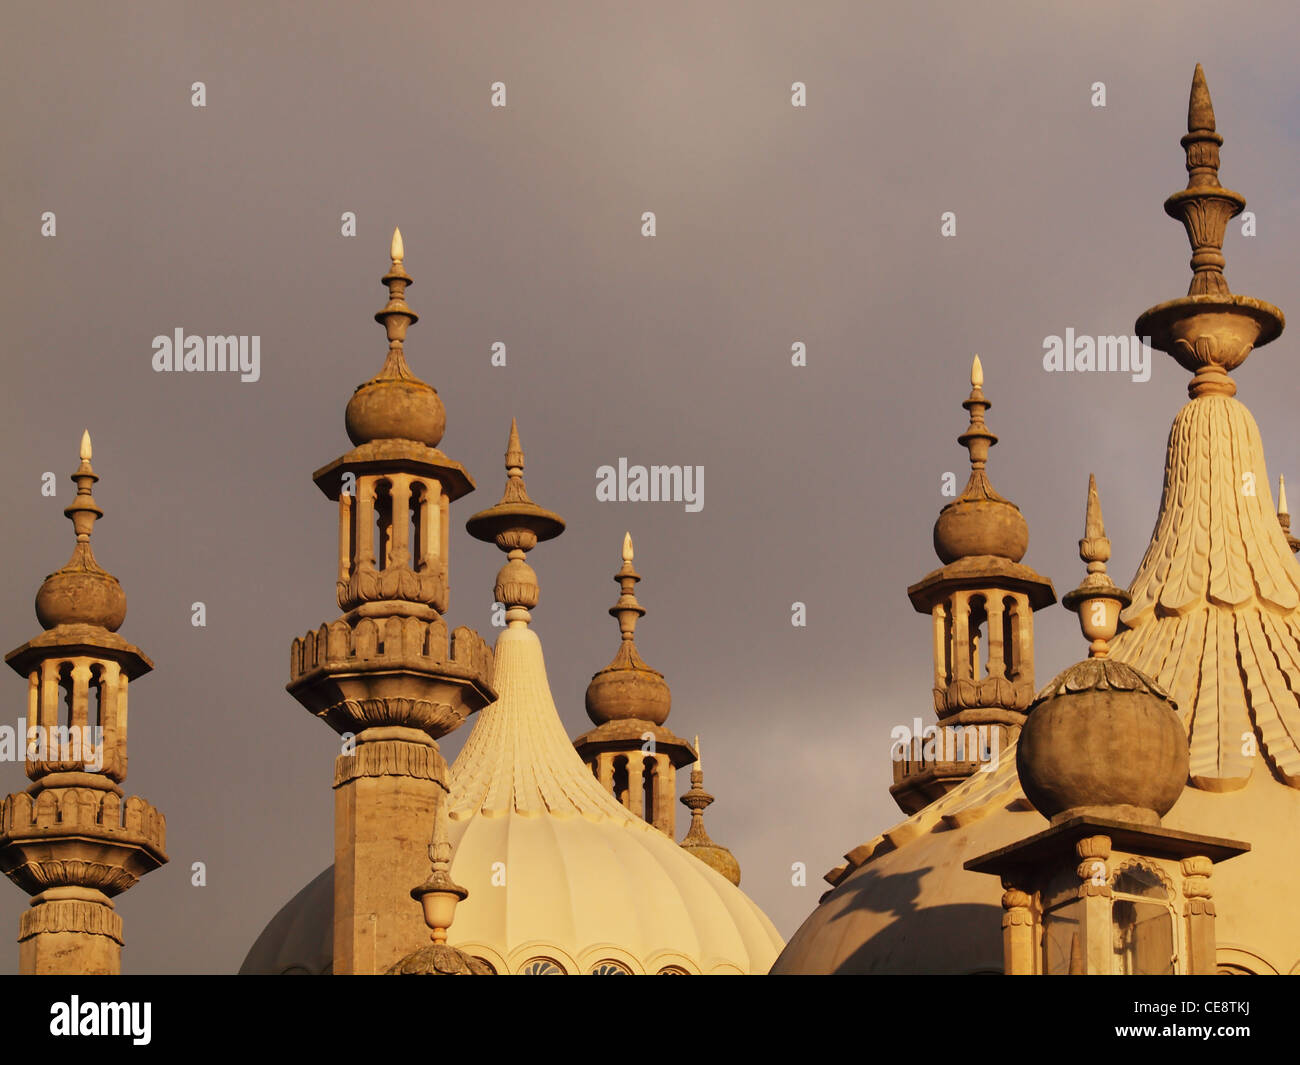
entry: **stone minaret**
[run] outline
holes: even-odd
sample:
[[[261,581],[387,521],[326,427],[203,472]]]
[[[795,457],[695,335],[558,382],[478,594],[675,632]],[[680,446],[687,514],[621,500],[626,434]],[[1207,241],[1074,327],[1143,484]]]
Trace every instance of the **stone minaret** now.
[[[641,579],[633,567],[633,547],[630,533],[625,535],[622,551],[622,566],[614,578],[622,593],[608,613],[618,620],[622,641],[611,663],[593,676],[586,693],[586,710],[596,727],[574,740],[575,748],[600,781],[624,806],[675,839],[676,770],[695,760],[696,755],[689,743],[664,726],[671,707],[671,693],[663,675],[643,662],[634,642],[637,620],[646,613],[635,596],[635,584]]]
[[[124,796],[120,785],[127,773],[127,684],[153,669],[144,653],[116,634],[126,614],[126,596],[118,580],[98,565],[89,543],[94,523],[103,513],[92,497],[91,441],[87,432],[82,439],[75,500],[64,510],[73,523],[77,540],[69,563],[46,578],[36,596],[36,614],[46,632],[6,655],[9,665],[28,680],[26,772],[33,784],[0,802],[0,868],[33,898],[19,923],[19,963],[21,974],[118,975],[124,930],[111,898],[132,887],[142,875],[165,863],[165,817],[143,799]]]
[[[971,368],[971,394],[962,406],[971,413],[969,428],[957,439],[970,453],[971,473],[962,494],[942,509],[934,528],[934,548],[944,565],[907,590],[915,610],[932,616],[934,649],[934,704],[941,728],[904,744],[895,744],[893,797],[905,814],[916,812],[955,786],[1015,739],[1034,694],[1033,612],[1056,602],[1051,582],[1020,562],[1028,546],[1028,526],[1018,507],[994,491],[986,473],[989,450],[998,440],[985,424],[984,413],[991,405],[983,393],[983,370],[977,355]]]
[[[346,409],[346,429],[356,447],[312,476],[324,494],[339,505],[338,601],[344,615],[292,642],[289,693],[344,738],[335,766],[334,973],[385,973],[427,934],[419,909],[411,905],[409,889],[428,875],[427,840],[447,787],[447,766],[436,741],[496,697],[490,685],[491,650],[476,632],[463,627],[447,631],[449,504],[475,487],[463,467],[437,449],[445,427],[445,411],[435,389],[412,374],[402,350],[407,327],[418,319],[403,298],[409,284],[400,232],[394,231],[389,274],[385,275],[390,300],[375,318],[386,327],[389,349],[381,372],[357,388]]]

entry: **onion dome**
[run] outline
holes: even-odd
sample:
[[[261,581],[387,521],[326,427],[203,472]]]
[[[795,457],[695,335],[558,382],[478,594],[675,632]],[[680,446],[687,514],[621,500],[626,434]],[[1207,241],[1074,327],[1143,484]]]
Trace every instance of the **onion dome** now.
[[[700,749],[699,737],[695,736],[697,758],[691,773],[691,788],[679,799],[692,813],[691,826],[679,846],[712,868],[738,887],[740,883],[741,873],[739,863],[731,852],[711,839],[703,823],[703,811],[715,801],[714,797],[703,789],[702,757],[699,753]]]
[[[76,542],[71,558],[65,566],[46,577],[36,595],[35,608],[39,623],[48,630],[60,625],[83,624],[97,626],[114,633],[123,622],[126,614],[126,596],[118,580],[99,566],[92,551],[90,540],[95,520],[104,513],[92,497],[92,486],[98,479],[91,466],[92,449],[89,434],[85,431],[81,442],[79,467],[71,478],[77,485],[76,498],[64,511],[75,527]]]
[[[1105,533],[1095,479],[1090,477],[1084,538],[1080,542],[1080,556],[1088,565],[1088,573],[1080,586],[1063,597],[1063,604],[1077,613],[1085,637],[1090,640],[1090,657],[1059,674],[1032,703],[1016,749],[1017,769],[1026,797],[1054,824],[1082,814],[1154,826],[1174,806],[1186,786],[1189,762],[1186,732],[1167,693],[1155,681],[1130,665],[1110,659],[1108,646],[1118,630],[1120,610],[1130,602],[1128,594],[1114,585],[1105,570],[1111,547]]]
[[[346,408],[345,423],[349,438],[358,446],[381,439],[406,439],[435,448],[442,438],[446,423],[445,409],[436,389],[414,375],[405,361],[403,346],[407,328],[418,320],[418,315],[407,306],[404,296],[407,286],[413,282],[403,267],[404,249],[400,231],[395,228],[391,246],[391,268],[382,280],[389,290],[389,302],[374,318],[386,327],[389,349],[383,366],[377,375],[357,387]]]
[[[973,361],[971,373],[972,392],[962,406],[970,412],[970,426],[957,440],[970,452],[971,472],[967,484],[960,496],[942,509],[934,527],[933,540],[936,554],[946,564],[971,556],[996,556],[1018,563],[1025,553],[1028,543],[1028,526],[1018,507],[995,492],[986,474],[987,454],[998,438],[985,426],[984,413],[991,405],[982,392],[983,376],[982,366],[977,354]]]
[[[622,550],[622,566],[614,578],[623,592],[609,613],[618,620],[622,641],[611,663],[593,676],[587,689],[585,702],[588,715],[597,726],[615,720],[637,720],[663,726],[671,709],[671,693],[662,673],[650,668],[639,655],[634,640],[636,621],[647,612],[636,599],[635,585],[641,578],[633,568],[633,546],[630,534],[626,532]]]

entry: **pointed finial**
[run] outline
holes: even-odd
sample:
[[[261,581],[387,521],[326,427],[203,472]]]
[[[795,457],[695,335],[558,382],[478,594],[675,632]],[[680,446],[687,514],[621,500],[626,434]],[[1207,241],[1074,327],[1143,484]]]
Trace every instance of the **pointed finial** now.
[[[513,477],[516,470],[521,476],[525,463],[525,459],[518,433],[516,419],[512,418],[511,426],[505,458],[505,464],[508,474]]]
[[[694,737],[694,742],[696,753],[696,759],[694,764],[695,770],[699,771],[702,776],[702,754],[699,736],[698,734]]]
[[[1246,200],[1237,193],[1222,188],[1219,179],[1220,153],[1223,137],[1217,133],[1214,112],[1203,69],[1198,62],[1193,78],[1188,105],[1188,132],[1180,139],[1186,155],[1185,166],[1189,176],[1186,188],[1170,197],[1165,204],[1165,210],[1170,216],[1183,221],[1193,252],[1191,263],[1193,275],[1188,295],[1229,295],[1230,291],[1223,272],[1226,262],[1222,250],[1227,221],[1244,210]]]
[[[1294,553],[1300,551],[1300,540],[1291,534],[1291,519],[1286,498],[1284,477],[1279,476],[1279,493],[1277,518],[1290,550]]]
[[[635,593],[635,585],[642,579],[633,567],[633,546],[630,533],[625,532],[621,550],[622,565],[613,577],[620,587],[619,597],[608,613],[618,621],[621,641],[611,663],[593,675],[586,692],[585,703],[588,715],[598,727],[613,720],[634,719],[657,726],[663,726],[671,710],[671,691],[662,674],[647,665],[635,645],[635,632],[638,619],[646,614]]]
[[[92,486],[99,479],[91,465],[92,448],[88,430],[84,430],[79,449],[79,466],[71,478],[77,486],[77,493],[73,501],[63,512],[73,522],[77,544],[88,545],[95,521],[104,513],[93,499]]]
[[[1214,132],[1216,128],[1214,111],[1202,65],[1198,62],[1195,68],[1189,99],[1187,132],[1205,131]]]
[[[375,319],[385,326],[390,346],[388,356],[376,379],[393,379],[416,380],[405,360],[403,346],[408,327],[418,321],[419,317],[405,302],[405,292],[413,280],[404,268],[404,245],[399,229],[395,229],[390,247],[391,263],[389,271],[382,280],[389,292],[389,299],[385,307],[375,314]]]
[[[61,624],[91,624],[116,632],[126,614],[126,598],[118,580],[97,564],[90,541],[95,521],[104,514],[93,497],[92,487],[99,479],[91,464],[91,447],[88,433],[83,432],[79,450],[79,464],[71,478],[77,486],[76,496],[63,512],[73,523],[75,542],[70,559],[62,568],[47,576],[36,595],[36,613],[43,627],[49,629]]]
[[[977,353],[973,359],[971,374],[971,383],[973,388],[977,389],[981,388],[984,382],[984,378],[982,364]]]
[[[404,259],[404,246],[400,228],[395,227],[390,247],[390,255],[391,259],[394,264],[401,264]]]
[[[732,853],[712,840],[704,826],[703,819],[704,810],[715,801],[713,796],[703,789],[703,776],[699,754],[699,736],[695,737],[697,758],[690,775],[691,787],[680,799],[681,803],[691,810],[692,818],[689,830],[679,845],[714,869],[738,887],[740,883],[741,873],[739,864]]]
[[[505,459],[507,479],[501,502],[468,518],[466,527],[471,536],[486,542],[494,542],[509,558],[498,574],[494,591],[497,600],[506,606],[507,627],[526,626],[531,619],[529,608],[536,606],[540,594],[535,571],[525,562],[525,556],[537,543],[559,536],[566,524],[560,516],[539,506],[529,498],[523,476],[524,456],[515,419],[512,420]]]
[[[1116,586],[1108,574],[1106,564],[1111,554],[1110,541],[1106,536],[1095,476],[1090,474],[1085,516],[1084,538],[1079,541],[1079,556],[1087,565],[1087,575],[1078,587],[1062,597],[1062,605],[1077,613],[1085,637],[1090,640],[1090,658],[1105,658],[1108,654],[1108,644],[1118,631],[1120,610],[1131,602],[1128,593]]]
[[[1245,210],[1245,197],[1222,186],[1219,175],[1222,136],[1217,132],[1214,110],[1203,68],[1197,63],[1189,95],[1187,131],[1179,140],[1185,152],[1186,186],[1169,196],[1163,205],[1166,213],[1183,224],[1192,252],[1190,264],[1193,274],[1185,299],[1167,300],[1145,311],[1135,323],[1135,332],[1149,347],[1166,352],[1194,375],[1187,388],[1192,398],[1235,395],[1237,385],[1229,375],[1252,352],[1280,336],[1286,319],[1279,309],[1261,300],[1232,294],[1225,276],[1224,238],[1228,221]]]

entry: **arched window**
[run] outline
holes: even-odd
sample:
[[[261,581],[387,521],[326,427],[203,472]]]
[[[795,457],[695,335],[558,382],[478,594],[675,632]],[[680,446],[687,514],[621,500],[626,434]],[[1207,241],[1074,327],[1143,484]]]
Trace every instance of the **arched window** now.
[[[1134,863],[1117,870],[1112,883],[1112,926],[1116,973],[1123,975],[1173,975],[1176,971],[1175,916],[1169,889],[1158,874],[1142,865]]]

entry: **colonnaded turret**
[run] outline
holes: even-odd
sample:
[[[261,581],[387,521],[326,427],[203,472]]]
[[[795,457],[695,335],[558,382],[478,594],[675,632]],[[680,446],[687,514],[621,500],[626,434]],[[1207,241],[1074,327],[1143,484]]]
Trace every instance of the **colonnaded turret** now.
[[[972,363],[970,396],[961,404],[970,414],[970,425],[957,441],[970,452],[971,473],[962,494],[942,509],[933,530],[934,550],[944,564],[907,590],[916,611],[931,614],[933,630],[934,706],[941,728],[894,746],[892,795],[904,813],[914,813],[970,776],[1015,741],[1035,691],[1033,613],[1056,601],[1051,581],[1021,563],[1028,544],[1028,524],[1017,506],[994,490],[987,474],[988,454],[997,440],[983,417],[991,405],[983,392],[984,372],[977,354]]]
[[[622,592],[609,614],[618,620],[622,640],[612,661],[590,679],[585,698],[587,712],[596,727],[574,739],[575,748],[606,789],[634,813],[675,839],[676,770],[696,759],[689,742],[677,736],[665,725],[671,709],[671,692],[663,674],[647,665],[634,644],[637,620],[646,613],[636,598],[635,584],[642,579],[633,567],[633,543],[629,532],[622,545],[622,565],[614,578]]]
[[[446,413],[435,389],[412,374],[404,355],[405,331],[418,319],[404,299],[408,284],[401,233],[394,231],[388,275],[389,301],[375,317],[386,329],[389,347],[381,372],[358,387],[346,408],[346,428],[355,448],[312,475],[321,492],[339,505],[338,603],[344,615],[292,642],[289,693],[344,738],[335,766],[335,860],[333,876],[334,973],[385,973],[427,935],[419,907],[411,905],[410,888],[428,877],[427,840],[447,790],[447,766],[436,741],[493,698],[490,647],[470,628],[447,631],[449,505],[475,487],[463,466],[439,451]]]
[[[1186,933],[1162,940],[1171,948],[1159,971],[1261,974],[1300,973],[1300,920],[1292,903],[1296,871],[1294,827],[1300,817],[1300,567],[1273,502],[1260,431],[1230,375],[1253,351],[1280,336],[1285,318],[1272,304],[1228,290],[1222,245],[1228,220],[1245,208],[1245,199],[1218,182],[1220,137],[1203,70],[1197,65],[1192,83],[1183,146],[1188,185],[1166,199],[1165,212],[1183,223],[1192,247],[1190,292],[1143,312],[1134,330],[1191,372],[1188,401],[1174,417],[1164,458],[1163,491],[1149,545],[1130,586],[1114,637],[1106,640],[1108,659],[1150,679],[1174,703],[1187,748],[1186,784],[1158,826],[1183,835],[1191,853],[1157,855],[1140,839],[1146,858],[1186,860],[1175,875],[1133,878],[1131,869],[1096,843],[1088,860],[1100,862],[1096,891],[1150,904],[1186,923]],[[1002,972],[1008,965],[997,917],[1024,928],[1028,880],[1003,894],[996,880],[963,866],[1041,833],[1057,811],[1038,808],[1044,777],[1077,780],[1085,750],[1067,743],[1051,747],[1061,757],[1050,766],[1030,757],[1031,777],[1022,779],[1007,751],[988,773],[976,773],[896,825],[846,852],[847,862],[826,876],[833,887],[798,931],[773,970],[777,972]],[[1046,941],[1036,971],[1104,971],[1085,934],[1075,960],[1070,937]],[[1116,747],[1110,767],[1091,784],[1152,773],[1139,746]],[[1140,971],[1154,956],[1145,949],[1112,960],[1110,971]],[[1213,870],[1213,938],[1208,932],[1210,864],[1233,855]],[[1011,968],[1026,970],[1022,943]],[[1251,849],[1234,840],[1244,832]]]
[[[94,522],[104,514],[93,498],[92,448],[88,431],[82,439],[75,500],[63,511],[72,521],[77,539],[69,563],[46,578],[36,596],[36,614],[45,632],[6,655],[7,663],[28,681],[26,772],[33,785],[0,801],[0,869],[33,897],[19,924],[19,969],[22,974],[102,975],[119,973],[124,932],[111,899],[135,884],[139,877],[165,863],[165,817],[142,798],[124,797],[121,785],[127,774],[127,684],[154,668],[142,651],[116,634],[126,615],[126,596],[118,580],[97,563],[90,543]]]

